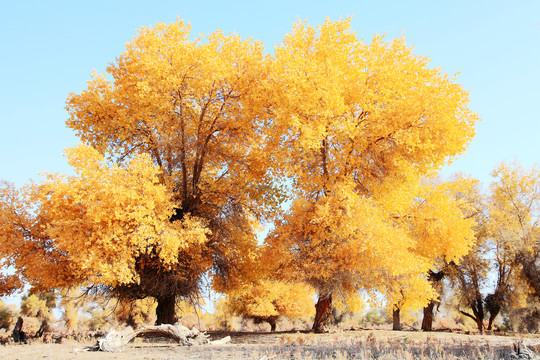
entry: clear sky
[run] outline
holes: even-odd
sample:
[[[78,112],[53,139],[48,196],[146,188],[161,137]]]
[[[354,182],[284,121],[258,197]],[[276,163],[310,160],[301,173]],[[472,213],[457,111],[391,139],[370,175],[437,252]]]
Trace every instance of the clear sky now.
[[[477,134],[466,153],[445,173],[459,171],[480,179],[486,186],[490,179],[489,174],[498,162],[518,160],[523,166],[533,166],[540,154],[540,0],[476,1],[338,1],[192,1],[22,1],[4,2],[0,16],[1,51],[0,56],[0,178],[23,186],[30,178],[39,180],[39,172],[70,172],[62,155],[64,148],[76,145],[78,141],[71,130],[64,127],[67,116],[64,106],[67,94],[84,90],[94,68],[100,73],[123,51],[125,42],[129,41],[139,27],[152,25],[158,22],[174,22],[178,16],[192,23],[194,34],[211,32],[218,29],[263,41],[269,53],[290,29],[294,20],[305,19],[313,25],[322,23],[325,17],[336,19],[353,15],[353,27],[368,43],[375,33],[386,34],[387,39],[403,35],[418,55],[429,56],[433,65],[452,75],[459,72],[458,82],[471,92],[471,108],[483,118],[477,129]]]

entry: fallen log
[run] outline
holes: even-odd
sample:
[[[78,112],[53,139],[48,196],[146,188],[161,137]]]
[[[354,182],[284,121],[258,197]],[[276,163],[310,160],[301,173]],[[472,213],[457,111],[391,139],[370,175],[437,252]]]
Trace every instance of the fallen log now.
[[[130,326],[120,331],[110,330],[103,338],[99,339],[97,344],[93,347],[85,348],[86,351],[95,351],[116,352],[120,351],[132,340],[137,336],[146,335],[160,336],[171,339],[184,346],[205,345],[205,344],[220,345],[230,342],[232,338],[228,337],[223,339],[214,341],[209,341],[209,336],[195,328],[190,329],[180,324],[171,325],[167,324],[156,326],[150,326],[142,328],[138,330],[133,330]]]
[[[136,337],[142,335],[152,335],[166,337],[186,346],[199,345],[209,343],[208,336],[195,328],[191,329],[179,324],[174,325],[166,324],[156,326],[150,326],[142,328],[138,330],[134,330],[130,327],[129,327],[121,331],[110,330],[104,337],[98,341],[99,350],[109,352],[115,352],[119,351],[132,340]]]

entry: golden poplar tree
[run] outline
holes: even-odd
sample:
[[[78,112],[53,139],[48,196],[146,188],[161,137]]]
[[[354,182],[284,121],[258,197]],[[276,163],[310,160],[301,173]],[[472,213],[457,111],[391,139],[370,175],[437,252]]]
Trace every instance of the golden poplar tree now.
[[[80,299],[82,295],[78,289],[72,288],[74,289],[62,289],[60,293],[61,299],[59,303],[59,307],[63,309],[61,318],[64,322],[67,331],[70,332],[77,330],[79,323],[79,310],[81,307]]]
[[[496,244],[495,248],[499,274],[504,282],[511,282],[513,276],[521,276],[526,282],[536,297],[540,299],[540,266],[538,265],[540,257],[540,169],[533,167],[527,170],[516,163],[512,164],[507,164],[503,162],[493,171],[494,180],[491,185],[491,198],[489,210],[490,220],[490,232]],[[504,285],[500,291],[504,294]]]
[[[391,277],[405,274],[426,273],[443,250],[434,237],[414,235],[404,219],[411,208],[415,206],[416,186],[421,179],[437,170],[451,158],[463,152],[473,135],[477,116],[468,109],[468,95],[459,84],[436,68],[430,68],[428,58],[415,55],[402,38],[386,42],[378,35],[368,44],[358,39],[347,20],[333,22],[329,20],[315,29],[304,22],[297,23],[276,49],[271,75],[274,123],[270,135],[281,155],[275,157],[280,163],[283,176],[289,178],[296,195],[289,212],[278,224],[267,240],[291,270],[287,273],[312,285],[319,293],[314,329],[318,331],[329,317],[333,294],[341,293],[355,294],[360,289],[372,290],[381,287]],[[466,253],[472,239],[467,233],[462,236],[456,234],[449,257],[456,258]],[[417,225],[429,232],[450,231],[426,223]]]
[[[85,143],[67,151],[66,156],[76,176],[48,175],[44,183],[31,185],[19,192],[7,187],[2,200],[5,205],[1,215],[9,219],[1,225],[2,253],[24,278],[39,289],[73,286],[95,286],[120,298],[139,299],[151,296],[157,299],[157,323],[174,323],[176,297],[187,297],[197,292],[203,274],[213,270],[216,290],[232,286],[236,275],[248,271],[250,255],[255,250],[257,224],[274,210],[280,199],[267,171],[268,157],[261,146],[267,114],[262,104],[266,63],[261,43],[234,35],[225,35],[218,31],[206,37],[190,40],[190,26],[180,21],[168,25],[158,24],[152,28],[142,28],[118,58],[107,69],[108,75],[93,75],[86,90],[69,96],[66,107],[70,115],[67,123]]]
[[[489,315],[487,330],[491,330],[494,322],[501,310],[523,307],[529,290],[538,295],[540,272],[536,263],[540,256],[539,228],[540,220],[540,174],[537,168],[525,169],[516,164],[501,163],[493,172],[494,179],[487,194],[483,196],[478,188],[462,194],[473,202],[478,211],[472,214],[476,221],[475,232],[476,244],[459,264],[452,264],[449,268],[452,282],[460,299],[460,313],[475,321],[478,331],[484,331],[484,319]],[[489,284],[493,280],[495,286],[491,290]]]

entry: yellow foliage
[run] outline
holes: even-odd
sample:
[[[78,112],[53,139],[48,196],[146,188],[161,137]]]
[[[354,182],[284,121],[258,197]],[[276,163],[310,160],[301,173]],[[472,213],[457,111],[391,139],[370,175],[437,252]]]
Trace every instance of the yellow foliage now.
[[[69,163],[75,169],[75,176],[46,175],[46,181],[18,190],[4,183],[0,188],[0,256],[24,278],[41,289],[96,283],[132,298],[154,296],[157,300],[196,293],[203,275],[212,269],[214,289],[230,294],[264,273],[258,265],[257,231],[260,224],[280,214],[280,205],[286,200],[282,184],[290,184],[294,195],[291,211],[282,218],[266,242],[271,256],[263,260],[295,280],[306,282],[322,293],[337,292],[347,298],[363,289],[374,293],[392,278],[424,275],[439,257],[458,259],[470,246],[470,234],[458,206],[447,194],[448,189],[419,183],[464,150],[474,134],[477,116],[468,109],[468,93],[451,77],[429,66],[428,58],[415,55],[402,37],[388,42],[376,35],[369,45],[358,39],[348,20],[328,21],[316,28],[299,21],[270,56],[263,53],[262,43],[217,31],[190,41],[191,26],[181,21],[142,28],[105,74],[93,74],[86,90],[67,99],[68,124],[84,143],[65,152]],[[263,281],[249,291],[266,291],[264,298],[277,298]],[[281,312],[264,301],[253,309],[264,313]],[[361,306],[351,298],[350,305]]]
[[[153,298],[148,297],[143,299],[138,299],[133,301],[125,300],[119,300],[115,313],[116,317],[119,321],[135,328],[143,326],[152,325],[155,318],[155,314],[157,303]]]
[[[392,309],[396,308],[400,310],[403,315],[412,311],[416,311],[428,305],[431,300],[436,300],[439,295],[436,290],[431,285],[427,278],[421,274],[415,274],[413,275],[394,278],[387,284],[388,288],[385,293],[388,306],[388,309]]]
[[[11,184],[5,181],[0,181],[0,270],[3,272],[0,275],[0,295],[8,295],[23,287],[21,281],[24,274],[5,274],[9,267],[19,268],[21,267],[16,265],[22,261],[19,260],[20,248],[24,243],[24,230],[31,226],[30,220],[25,210],[26,204],[22,202],[19,196],[19,191]]]
[[[190,26],[179,20],[171,24],[158,24],[152,28],[142,28],[118,58],[107,69],[108,75],[93,74],[86,90],[69,96],[66,107],[70,115],[67,125],[75,131],[84,143],[65,152],[68,162],[75,169],[76,176],[47,175],[43,184],[32,184],[20,191],[2,184],[0,195],[0,256],[6,258],[6,266],[15,266],[22,277],[41,289],[90,284],[103,285],[121,295],[133,298],[149,295],[157,298],[185,296],[197,291],[202,275],[213,267],[217,290],[235,285],[231,279],[251,269],[249,265],[257,243],[256,232],[258,224],[276,212],[283,195],[268,170],[271,158],[263,143],[266,136],[263,130],[269,118],[266,94],[267,62],[261,43],[234,35],[225,35],[220,31],[190,41]]]
[[[262,280],[255,283],[246,285],[237,291],[230,293],[225,301],[221,306],[224,308],[221,311],[234,315],[239,315],[244,317],[261,318],[284,316],[291,318],[298,318],[310,316],[314,314],[314,308],[313,291],[310,287],[300,283],[290,283],[272,280]]]
[[[134,268],[138,254],[145,253],[153,257],[152,266],[183,276],[183,284],[169,287],[186,287],[185,293],[211,265],[215,265],[215,286],[219,290],[232,285],[231,280],[244,271],[256,244],[256,224],[274,211],[282,197],[267,175],[269,157],[261,145],[264,138],[262,130],[267,117],[262,94],[266,71],[266,62],[261,43],[249,39],[244,40],[235,35],[225,35],[219,31],[191,41],[189,37],[191,26],[180,20],[171,24],[158,24],[152,28],[142,28],[126,49],[107,69],[109,76],[95,74],[84,92],[70,95],[66,106],[71,116],[66,124],[77,131],[81,139],[120,165],[111,169],[111,181],[129,189],[111,189],[107,193],[113,200],[110,220],[98,214],[99,224],[118,225],[110,233],[110,241],[88,244],[101,251],[101,246],[110,244],[109,260],[100,265],[99,276],[111,285],[139,282]],[[95,268],[96,256],[92,255],[85,259],[84,268]],[[117,193],[125,193],[127,204],[118,203]],[[129,169],[136,170],[122,180],[117,175]],[[123,208],[128,219],[117,222]],[[115,266],[106,268],[107,263]]]
[[[334,22],[329,20],[315,29],[303,22],[295,24],[293,32],[285,37],[282,45],[276,49],[272,73],[275,77],[274,112],[276,117],[275,140],[284,143],[279,148],[286,153],[279,159],[286,162],[285,172],[291,175],[300,189],[310,193],[323,191],[326,184],[355,180],[362,193],[372,193],[385,188],[385,184],[397,185],[396,180],[405,178],[411,173],[424,175],[438,168],[452,157],[462,153],[474,134],[474,124],[479,118],[467,108],[469,94],[439,69],[428,68],[429,60],[413,54],[403,38],[384,43],[381,37],[375,36],[370,44],[362,43],[351,30],[350,19]],[[285,140],[280,134],[288,134]]]
[[[494,180],[491,185],[491,195],[489,205],[489,216],[488,233],[492,240],[492,246],[498,270],[498,283],[505,285],[501,290],[507,298],[508,303],[516,307],[527,299],[529,289],[540,298],[540,282],[538,278],[538,260],[540,256],[540,170],[537,166],[526,170],[516,163],[512,164],[501,163],[493,172]],[[527,284],[522,284],[524,279]]]
[[[169,219],[173,212],[172,196],[166,187],[158,183],[157,168],[152,165],[149,158],[143,155],[136,156],[124,167],[108,166],[102,156],[89,146],[81,145],[66,151],[69,163],[75,167],[76,176],[68,177],[49,175],[43,184],[30,187],[32,201],[39,205],[41,221],[45,223],[41,230],[41,235],[54,240],[54,250],[62,255],[63,261],[69,261],[70,273],[58,274],[59,278],[68,275],[72,278],[113,286],[139,281],[135,266],[135,260],[141,254],[155,256],[167,267],[177,265],[179,250],[205,243],[209,233],[204,220],[188,215],[182,221],[171,223]],[[63,283],[56,276],[40,280],[40,284],[53,287]]]
[[[540,230],[540,172],[539,168],[524,169],[516,163],[512,164],[501,163],[493,172],[495,179],[491,185],[491,203],[489,215],[492,220],[490,230],[493,236],[499,238],[500,249],[509,252],[509,256],[515,255],[521,250],[536,256],[540,255],[540,244],[539,240]]]
[[[315,29],[305,22],[299,22],[276,49],[270,77],[275,105],[271,108],[276,119],[269,135],[280,155],[276,157],[283,175],[290,178],[297,196],[288,212],[267,240],[274,262],[282,264],[282,276],[306,281],[323,294],[334,293],[355,295],[360,289],[372,294],[389,288],[388,283],[401,277],[422,286],[424,300],[434,295],[423,277],[440,257],[456,260],[467,252],[473,241],[472,222],[465,219],[459,203],[451,197],[448,185],[434,186],[420,183],[421,179],[436,172],[441,166],[462,153],[474,134],[474,126],[479,117],[468,109],[468,94],[454,80],[437,69],[429,68],[429,59],[413,54],[403,38],[385,42],[382,37],[375,36],[369,45],[362,42],[351,29],[350,19],[334,22],[327,20]]]
[[[9,305],[5,304],[1,299],[0,302],[0,329],[4,329],[7,331],[15,321],[16,312],[14,308],[13,309],[14,305]]]
[[[36,294],[31,294],[22,298],[21,307],[21,315],[38,318],[39,320],[50,322],[55,321],[54,316],[51,309],[55,306],[50,307],[50,304],[47,304],[47,299]]]
[[[79,308],[78,304],[79,302],[77,298],[81,296],[78,289],[62,289],[61,293],[60,307],[63,307],[62,319],[65,323],[67,330],[70,331],[77,330],[79,323]]]
[[[0,296],[4,296],[9,295],[23,287],[20,279],[19,276],[15,275],[8,275],[0,274]]]

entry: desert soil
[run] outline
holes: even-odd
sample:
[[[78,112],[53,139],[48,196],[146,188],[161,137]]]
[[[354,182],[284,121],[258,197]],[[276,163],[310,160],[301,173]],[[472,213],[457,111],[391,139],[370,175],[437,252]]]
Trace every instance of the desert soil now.
[[[364,330],[319,334],[285,333],[233,333],[212,334],[213,339],[231,335],[232,343],[216,346],[208,345],[189,347],[181,346],[161,340],[136,339],[119,353],[87,352],[83,348],[96,344],[65,341],[61,344],[47,344],[39,343],[15,345],[0,345],[0,359],[18,359],[23,360],[46,359],[75,359],[79,360],[96,359],[146,360],[155,359],[265,359],[309,359],[334,357],[335,358],[355,358],[355,352],[359,353],[368,348],[381,353],[399,348],[410,354],[421,354],[425,358],[444,358],[444,355],[425,357],[424,354],[437,350],[440,354],[444,351],[467,358],[468,351],[480,348],[496,353],[506,353],[519,341],[540,356],[540,335],[523,337],[517,336],[471,335],[436,332],[431,333],[407,331],[396,332],[381,330]]]

